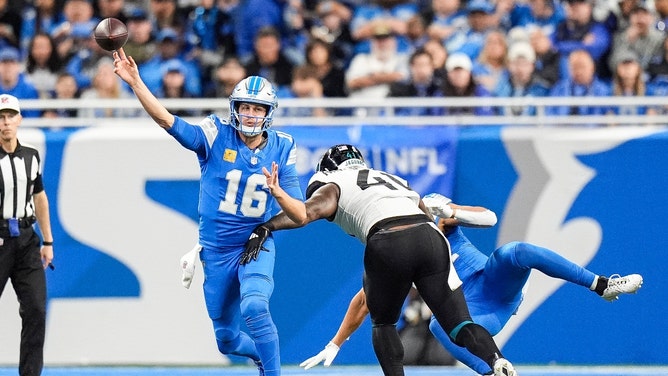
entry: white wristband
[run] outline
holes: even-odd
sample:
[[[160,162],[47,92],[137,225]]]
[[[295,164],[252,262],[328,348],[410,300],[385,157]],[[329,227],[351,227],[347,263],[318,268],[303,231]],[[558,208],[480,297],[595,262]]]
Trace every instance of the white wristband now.
[[[496,215],[493,211],[489,210],[481,211],[461,210],[457,210],[453,217],[453,218],[457,219],[460,223],[472,226],[490,227],[495,225],[497,221]]]

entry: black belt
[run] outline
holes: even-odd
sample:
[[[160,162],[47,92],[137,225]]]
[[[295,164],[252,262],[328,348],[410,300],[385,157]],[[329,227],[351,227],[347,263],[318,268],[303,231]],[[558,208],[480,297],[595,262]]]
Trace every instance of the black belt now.
[[[30,216],[32,217],[25,217],[18,219],[19,227],[20,228],[26,228],[31,227],[36,221],[36,217],[34,216]],[[9,227],[9,223],[7,219],[3,219],[1,220],[0,221],[0,229],[8,229]]]
[[[388,229],[393,227],[412,224],[427,223],[432,221],[427,215],[423,214],[416,214],[412,215],[393,217],[387,218],[379,221],[372,226],[369,231],[367,237],[367,241],[377,232],[384,229]]]

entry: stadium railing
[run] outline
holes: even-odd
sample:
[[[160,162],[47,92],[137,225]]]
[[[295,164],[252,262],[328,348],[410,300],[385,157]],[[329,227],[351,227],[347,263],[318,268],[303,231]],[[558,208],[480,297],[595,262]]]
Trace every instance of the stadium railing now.
[[[668,125],[668,115],[584,115],[550,116],[546,110],[550,107],[567,107],[582,106],[612,108],[630,108],[638,106],[660,109],[659,113],[668,113],[668,100],[664,97],[630,97],[613,96],[609,97],[553,97],[487,98],[368,98],[279,99],[279,116],[275,117],[274,125],[310,126],[315,125],[340,126],[363,125],[443,125],[464,126],[487,125],[570,126],[654,125]],[[137,109],[140,117],[147,117],[137,99],[64,100],[52,99],[21,100],[22,110],[35,109],[40,110],[69,108],[78,109]],[[398,108],[433,107],[490,107],[497,108],[531,106],[536,108],[535,115],[501,115],[487,116],[465,115],[428,116],[394,116]],[[137,122],[137,118],[79,118],[25,118],[23,124],[29,127],[79,127],[130,124]],[[225,118],[229,115],[228,99],[200,98],[196,99],[161,99],[162,103],[171,110],[194,110],[204,113],[215,113]],[[324,108],[332,111],[349,110],[347,115],[321,117],[291,116],[289,114],[313,108]],[[192,120],[198,121],[201,115]]]

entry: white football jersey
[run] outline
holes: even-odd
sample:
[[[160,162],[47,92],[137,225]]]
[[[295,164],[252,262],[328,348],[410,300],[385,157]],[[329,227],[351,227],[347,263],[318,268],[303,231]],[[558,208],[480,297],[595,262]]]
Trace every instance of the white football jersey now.
[[[309,181],[309,185],[315,182],[336,184],[340,190],[340,194],[337,211],[334,220],[345,232],[359,239],[365,245],[367,235],[372,226],[381,220],[393,217],[413,215],[425,213],[418,207],[421,195],[410,189],[407,181],[399,177],[382,171],[370,169],[360,169],[358,170],[342,170],[322,172],[316,172]]]

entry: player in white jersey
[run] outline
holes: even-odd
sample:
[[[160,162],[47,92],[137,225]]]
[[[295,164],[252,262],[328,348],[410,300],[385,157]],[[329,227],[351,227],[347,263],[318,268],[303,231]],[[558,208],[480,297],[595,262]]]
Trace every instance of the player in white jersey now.
[[[548,249],[524,242],[510,242],[496,249],[488,256],[482,252],[465,236],[460,227],[490,227],[496,225],[496,214],[488,209],[478,206],[464,206],[455,204],[447,197],[437,194],[424,196],[423,201],[432,214],[439,217],[438,225],[450,243],[454,268],[463,283],[464,295],[474,321],[487,329],[493,335],[498,334],[519,307],[522,300],[526,283],[532,270],[537,270],[551,277],[560,279],[590,289],[607,301],[615,301],[619,295],[635,293],[642,286],[643,278],[638,273],[625,276],[614,275],[609,278],[598,275]],[[326,367],[331,364],[345,340],[362,324],[368,313],[364,291],[360,290],[353,298],[336,334],[320,353],[302,362],[300,366],[309,369],[323,361]],[[493,372],[488,365],[465,349],[455,344],[432,316],[430,327],[431,332],[450,354],[479,374],[489,375]]]
[[[433,218],[416,192],[410,189],[405,180],[389,173],[368,168],[359,149],[350,145],[338,145],[329,149],[322,158],[308,186],[306,203],[307,223],[324,218],[332,221],[365,244],[363,285],[373,326],[372,339],[374,350],[385,375],[403,376],[403,347],[396,328],[403,303],[413,282],[440,324],[453,341],[486,362],[495,371],[495,375],[513,376],[517,374],[510,362],[503,357],[488,331],[472,321],[462,291],[461,282],[452,266],[449,245],[444,236],[433,222]],[[241,260],[243,264],[253,261],[264,248],[264,235],[276,230],[302,227],[305,223],[294,223],[286,214],[281,213],[261,225],[249,240]]]

